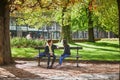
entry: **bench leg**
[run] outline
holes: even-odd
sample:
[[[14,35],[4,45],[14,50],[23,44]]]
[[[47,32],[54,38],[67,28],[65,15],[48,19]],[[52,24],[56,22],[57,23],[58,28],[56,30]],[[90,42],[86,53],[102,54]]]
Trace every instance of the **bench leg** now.
[[[79,67],[79,57],[76,57],[77,67]]]
[[[38,57],[38,66],[40,66],[40,57]]]

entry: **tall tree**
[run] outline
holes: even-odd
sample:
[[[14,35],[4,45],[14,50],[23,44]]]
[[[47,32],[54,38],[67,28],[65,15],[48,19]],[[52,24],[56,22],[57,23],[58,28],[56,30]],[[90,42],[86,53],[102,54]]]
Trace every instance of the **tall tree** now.
[[[0,65],[7,64],[11,64],[9,63],[13,62],[11,55],[10,43],[10,39],[9,32],[10,34],[9,27],[9,12],[10,10],[8,1],[10,0],[0,0]]]
[[[95,3],[95,0],[90,0],[88,8],[88,41],[93,42],[95,42],[94,35],[94,31],[93,24],[92,15],[93,11],[92,13],[94,5],[93,3]]]
[[[65,5],[62,5],[62,16],[61,17],[62,21],[62,25],[61,38],[65,39],[69,42],[72,42],[71,30],[70,19],[71,18],[70,13],[68,14],[70,15],[64,14],[69,12],[66,11],[68,11],[67,7],[68,9],[69,0],[67,0],[65,3]],[[67,19],[66,17],[67,15]]]
[[[73,26],[75,27],[71,27],[75,30],[84,30],[84,32],[87,28],[88,30],[88,41],[92,42],[96,41],[94,39],[94,32],[93,28],[95,27],[94,22],[95,24],[95,18],[93,17],[97,15],[94,14],[95,10],[94,8],[96,3],[95,2],[97,1],[93,0],[84,0],[79,3],[73,6],[72,17],[72,26]],[[79,15],[73,15],[77,13]]]
[[[76,3],[73,7],[72,14],[72,30],[84,30],[90,28],[97,27],[108,32],[112,32],[116,34],[117,36],[118,34],[118,15],[117,4],[115,0],[110,0],[112,1],[106,0],[85,0],[81,2],[77,4]],[[94,35],[93,33],[93,29],[92,28],[89,32],[88,37],[90,37]],[[74,15],[74,14],[78,14],[79,15]],[[92,1],[91,3],[90,5],[90,1]]]

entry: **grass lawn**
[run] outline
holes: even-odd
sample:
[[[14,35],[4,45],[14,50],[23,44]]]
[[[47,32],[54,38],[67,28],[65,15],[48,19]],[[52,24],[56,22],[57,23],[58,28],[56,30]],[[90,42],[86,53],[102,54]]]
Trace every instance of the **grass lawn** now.
[[[119,44],[118,40],[100,40],[102,41],[98,41],[95,43],[85,42],[70,44],[70,46],[81,46],[84,48],[81,50],[79,50],[79,55],[82,56],[82,60],[94,60],[109,61],[120,61],[120,55]],[[36,50],[33,48],[12,48],[12,56],[15,57],[22,57],[29,58],[33,58],[38,55],[38,50]],[[64,50],[55,50],[55,52],[57,55],[61,55],[63,51]],[[76,55],[76,50],[71,50],[71,54],[74,55]],[[59,44],[56,44],[60,46],[61,46],[60,42]]]

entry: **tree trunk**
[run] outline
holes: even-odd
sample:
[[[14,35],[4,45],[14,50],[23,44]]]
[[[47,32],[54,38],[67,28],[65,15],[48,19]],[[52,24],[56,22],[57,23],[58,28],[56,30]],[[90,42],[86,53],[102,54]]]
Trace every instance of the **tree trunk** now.
[[[88,41],[91,42],[95,42],[94,37],[94,31],[92,18],[92,10],[89,8],[88,11],[88,28],[89,26],[88,31]],[[94,0],[91,0],[89,3],[89,7],[91,7],[92,7],[92,1]]]
[[[107,32],[108,36],[108,38],[111,38],[111,33],[109,32]]]
[[[117,0],[119,13],[119,37],[118,35],[119,39],[119,49],[120,47],[120,0]],[[119,65],[119,73],[120,71],[120,63]],[[119,80],[120,78],[120,72],[119,74]]]
[[[94,32],[93,28],[88,28],[88,41],[91,42],[95,42],[94,37]]]
[[[120,0],[117,0],[119,13],[119,49],[120,47]]]
[[[67,26],[62,26],[62,38],[65,39],[70,43],[72,42],[72,41],[71,28],[69,25],[65,25]]]
[[[9,8],[8,1],[6,0],[1,0],[0,3],[0,65],[8,64],[12,62],[13,62],[11,55],[10,42],[10,37],[9,32],[10,34],[9,27]]]
[[[91,18],[92,15],[90,10],[89,13],[88,20],[89,18],[88,27],[89,27],[88,30],[88,41],[91,42],[95,42],[94,38],[94,34],[93,21],[91,20],[92,16]]]
[[[71,28],[71,26],[69,25],[65,25],[64,22],[64,12],[66,11],[66,7],[63,7],[62,12],[62,17],[61,15],[62,19],[62,28],[61,35],[61,39],[66,39],[70,44],[72,41]],[[68,21],[69,21],[69,20],[68,19]]]

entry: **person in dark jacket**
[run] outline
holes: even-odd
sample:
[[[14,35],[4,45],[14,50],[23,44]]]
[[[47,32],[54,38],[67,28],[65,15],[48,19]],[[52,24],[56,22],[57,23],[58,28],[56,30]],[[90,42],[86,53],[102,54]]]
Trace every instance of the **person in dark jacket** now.
[[[47,56],[48,58],[47,64],[47,68],[50,69],[52,68],[54,63],[56,59],[56,57],[54,53],[54,49],[58,48],[57,47],[55,44],[54,46],[52,40],[48,40],[47,43],[46,48],[45,46],[45,51],[44,52],[39,54],[39,57],[42,57]],[[51,57],[53,57],[51,64],[50,66]]]
[[[71,55],[70,48],[66,40],[64,39],[62,43],[63,43],[64,49],[64,51],[59,60],[59,64],[56,66],[60,67],[61,66],[63,61],[65,58],[70,56]]]

